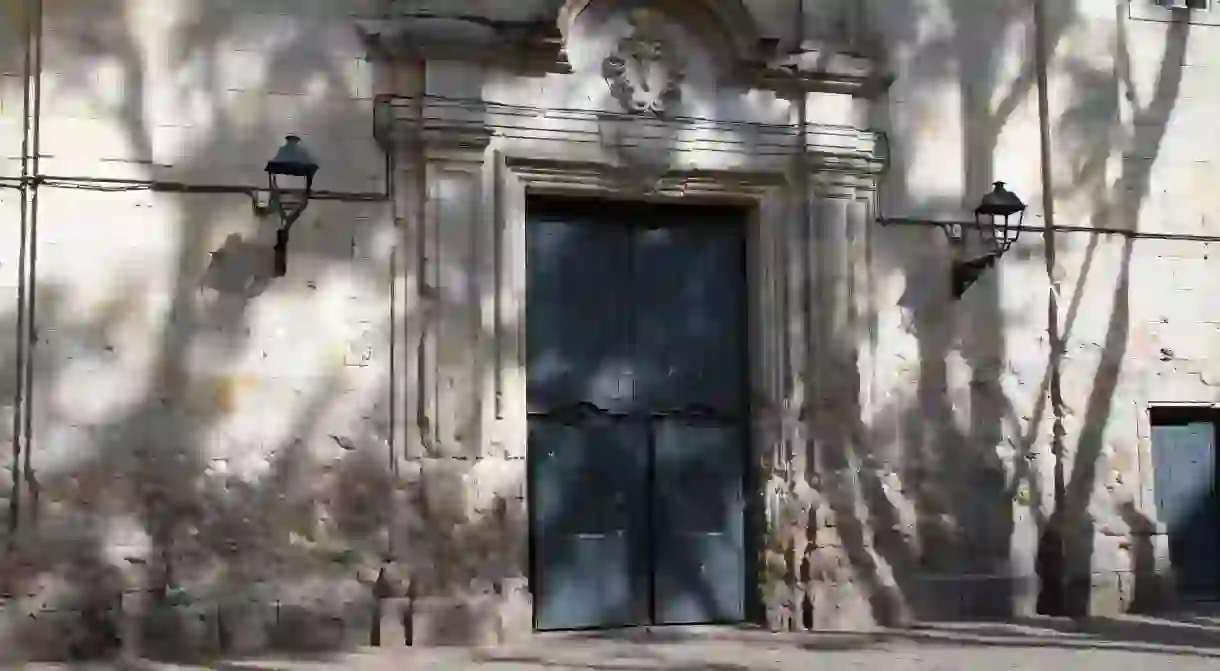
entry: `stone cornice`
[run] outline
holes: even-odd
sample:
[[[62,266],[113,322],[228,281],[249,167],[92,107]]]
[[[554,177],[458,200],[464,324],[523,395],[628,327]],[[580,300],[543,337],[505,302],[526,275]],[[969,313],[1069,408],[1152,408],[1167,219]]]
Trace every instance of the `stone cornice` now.
[[[553,21],[503,21],[464,15],[445,16],[425,13],[403,14],[355,20],[357,29],[372,53],[387,58],[409,57],[486,64],[528,75],[573,72],[566,52],[565,37]],[[776,54],[777,40],[768,38],[753,38],[748,48],[736,40],[727,61],[721,60],[726,82],[790,96],[810,92],[828,92],[870,98],[886,91],[892,78],[878,68],[875,58],[847,53],[827,45],[806,43],[795,53]]]
[[[813,44],[805,44],[800,51],[772,59],[756,70],[754,84],[756,88],[775,91],[781,94],[791,95],[806,92],[825,92],[845,94],[863,98],[873,98],[887,90],[892,82],[892,76],[878,68],[875,59]]]
[[[803,152],[804,165],[811,171],[830,171],[871,175],[880,172],[885,163],[876,132],[843,126],[812,124],[807,127],[803,144],[800,126],[674,117],[658,119],[602,111],[524,107],[469,99],[382,97],[376,102],[376,134],[383,144],[399,147],[429,146],[482,143],[484,138],[529,145],[532,157],[553,157],[571,161],[605,151],[643,158],[661,152],[681,163],[683,156],[721,157],[723,164],[759,166],[759,172],[786,171]]]
[[[703,170],[667,170],[655,176],[643,178],[629,168],[618,168],[596,163],[582,163],[522,156],[505,155],[505,164],[521,182],[533,192],[570,194],[579,193],[601,195],[633,195],[644,194],[650,197],[685,197],[748,201],[758,201],[766,198],[785,184],[782,174]]]
[[[383,57],[396,58],[405,57],[495,64],[527,74],[570,73],[571,69],[564,47],[562,35],[553,23],[544,21],[524,22],[498,21],[475,16],[444,16],[419,13],[355,20],[357,29],[372,53]]]

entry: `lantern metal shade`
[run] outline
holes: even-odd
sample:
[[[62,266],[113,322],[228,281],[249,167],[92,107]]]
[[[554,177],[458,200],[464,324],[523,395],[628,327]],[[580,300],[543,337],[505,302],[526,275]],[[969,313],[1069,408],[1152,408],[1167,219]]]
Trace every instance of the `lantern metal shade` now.
[[[285,142],[266,166],[266,172],[273,176],[277,175],[301,177],[311,180],[318,170],[319,166],[301,142],[300,136],[288,135]]]
[[[1023,227],[1023,221],[1026,205],[1013,193],[1005,187],[1005,183],[996,181],[992,191],[984,196],[975,211],[976,220],[980,227],[988,231],[996,253],[1001,254],[1007,251],[1018,239]],[[1018,216],[1014,227],[1012,220],[1013,214]],[[984,216],[990,219],[986,226],[983,220]]]
[[[994,189],[984,196],[975,211],[977,215],[1008,216],[1023,212],[1027,207],[1017,196],[1006,188],[1004,182],[998,181],[993,183]]]

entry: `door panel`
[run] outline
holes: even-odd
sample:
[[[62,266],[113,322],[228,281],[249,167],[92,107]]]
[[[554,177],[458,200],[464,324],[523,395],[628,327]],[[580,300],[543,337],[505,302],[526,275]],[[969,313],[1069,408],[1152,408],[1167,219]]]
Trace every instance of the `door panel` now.
[[[639,424],[606,417],[586,417],[572,424],[534,418],[529,425],[532,478],[533,522],[537,626],[541,629],[572,629],[645,623],[648,613],[646,489],[646,433]]]
[[[653,496],[656,503],[654,534],[656,546],[654,584],[656,618],[659,623],[676,624],[736,621],[743,617],[744,576],[742,484],[742,442],[744,435],[740,428],[678,419],[666,419],[655,423],[655,468]]]
[[[684,412],[695,408],[736,415],[744,405],[745,356],[744,247],[740,229],[715,220],[680,226],[640,229],[633,240],[635,275],[633,368],[636,406],[655,413]]]
[[[650,623],[696,623],[741,620],[744,608],[743,485],[746,393],[744,240],[741,231],[719,216],[685,208],[676,211],[691,225],[657,227],[661,214],[669,224],[676,209],[647,206],[563,205],[531,208],[527,240],[527,345],[532,559],[536,625],[539,629],[576,629]]]
[[[1184,592],[1201,596],[1217,596],[1220,583],[1220,513],[1215,488],[1215,430],[1212,422],[1192,422],[1179,424],[1153,426],[1152,441],[1154,464],[1154,486],[1159,519],[1168,526],[1171,558],[1179,587]]]
[[[626,412],[632,395],[627,374],[630,240],[628,227],[608,225],[577,216],[565,217],[546,214],[533,219],[527,233],[527,313],[528,401],[530,412],[543,412],[584,403],[612,412]]]

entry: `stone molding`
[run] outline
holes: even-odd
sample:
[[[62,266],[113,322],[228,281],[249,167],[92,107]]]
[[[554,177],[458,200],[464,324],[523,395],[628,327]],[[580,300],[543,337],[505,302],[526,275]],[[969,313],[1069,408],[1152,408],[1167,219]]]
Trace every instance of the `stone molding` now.
[[[778,53],[779,39],[761,36],[749,11],[740,2],[704,0],[656,0],[648,9],[669,22],[684,25],[713,45],[723,84],[776,92],[787,97],[812,92],[840,93],[869,99],[885,92],[892,80],[876,58],[844,51],[828,44],[804,43],[793,53]],[[568,74],[572,72],[567,50],[580,14],[594,8],[605,9],[596,0],[569,0],[558,12],[555,20],[505,21],[476,16],[406,13],[354,20],[356,29],[375,58],[397,59],[408,58],[483,64],[523,75]],[[619,11],[619,7],[607,5],[610,11]]]
[[[513,69],[524,74],[567,73],[571,72],[562,37],[554,23],[545,21],[525,22],[498,21],[476,16],[446,16],[420,13],[355,20],[356,29],[374,56],[391,59],[418,58],[492,64]]]
[[[492,400],[482,412],[480,448],[465,458],[522,460],[527,442],[525,359],[525,243],[528,196],[545,194],[745,205],[748,219],[751,354],[752,456],[764,482],[792,479],[792,466],[782,454],[803,455],[807,448],[805,424],[818,419],[780,411],[805,406],[816,394],[801,381],[810,379],[809,363],[828,351],[816,342],[827,335],[805,309],[828,311],[838,329],[851,329],[848,259],[858,257],[872,221],[866,216],[876,176],[885,165],[873,133],[846,127],[810,125],[802,139],[800,127],[682,118],[655,118],[587,111],[519,107],[481,101],[427,98],[385,98],[378,102],[378,138],[403,160],[403,173],[420,182],[410,191],[427,202],[404,204],[406,211],[424,212],[405,257],[423,259],[414,272],[430,287],[439,268],[463,264],[485,298],[477,308],[487,337],[478,346],[482,359],[481,390],[470,396]],[[434,383],[446,375],[433,355],[417,358],[412,406],[425,409],[431,433],[456,407],[447,386]],[[783,536],[783,509],[792,503],[758,495],[751,515]],[[433,352],[438,339],[451,336],[407,324],[405,351]],[[759,597],[769,612],[792,607],[787,598]],[[505,640],[523,632],[524,623],[500,634]],[[828,264],[844,271],[834,276],[815,269]],[[475,212],[443,194],[459,194],[462,203],[478,204]],[[773,489],[786,499],[792,482]],[[439,445],[446,437],[437,433],[426,438]],[[475,256],[464,260],[461,250],[474,248]],[[771,418],[793,415],[779,425]],[[806,292],[823,300],[803,301]],[[506,533],[528,533],[519,525]],[[826,412],[815,402],[811,414]],[[505,602],[500,609],[524,607]]]
[[[760,32],[752,15],[740,0],[653,0],[651,8],[667,16],[670,20],[691,26],[705,27],[700,33],[726,51],[731,62],[747,72],[768,59],[774,52],[779,40],[765,38]],[[566,0],[557,15],[557,24],[565,39],[570,39],[575,32],[575,26],[583,13],[609,3],[602,0]]]
[[[812,172],[867,176],[879,175],[885,165],[877,133],[845,126],[807,124],[803,140],[799,124],[769,124],[676,117],[661,119],[600,111],[517,106],[480,100],[437,97],[380,96],[375,105],[375,132],[380,142],[399,151],[409,147],[434,146],[478,148],[493,140],[508,153],[527,155],[537,160],[551,159],[572,165],[599,164],[639,167],[633,156],[664,154],[670,166],[688,166],[691,172],[706,168],[727,174],[785,174],[794,168],[793,160],[803,155],[804,167]]]

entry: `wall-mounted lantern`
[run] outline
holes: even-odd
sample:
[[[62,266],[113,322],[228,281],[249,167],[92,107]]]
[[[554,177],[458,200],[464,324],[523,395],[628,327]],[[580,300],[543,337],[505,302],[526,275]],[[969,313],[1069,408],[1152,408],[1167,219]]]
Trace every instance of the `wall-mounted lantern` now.
[[[952,290],[954,298],[960,298],[979,278],[990,267],[1015,244],[1023,228],[1026,205],[1013,193],[1006,188],[1004,182],[995,182],[993,190],[984,196],[975,211],[975,224],[983,243],[984,252],[979,256],[962,261],[954,261],[952,267]],[[960,223],[945,223],[943,228],[952,245],[960,247],[965,244],[964,226]]]
[[[313,179],[319,166],[302,144],[299,136],[288,135],[284,144],[267,164],[265,169],[268,174],[270,193],[269,208],[278,214],[281,226],[277,229],[274,251],[274,275],[282,278],[286,273],[287,247],[291,228],[307,208],[311,195]]]

